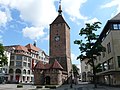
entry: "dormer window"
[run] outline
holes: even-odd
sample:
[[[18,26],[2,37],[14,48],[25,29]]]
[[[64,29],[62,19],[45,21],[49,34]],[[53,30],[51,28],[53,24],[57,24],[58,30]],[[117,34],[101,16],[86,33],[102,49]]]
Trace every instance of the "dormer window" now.
[[[120,24],[118,24],[118,28],[120,29]]]
[[[118,25],[117,24],[113,24],[113,29],[117,30],[118,29]]]
[[[120,24],[113,24],[113,29],[116,30],[120,30]]]

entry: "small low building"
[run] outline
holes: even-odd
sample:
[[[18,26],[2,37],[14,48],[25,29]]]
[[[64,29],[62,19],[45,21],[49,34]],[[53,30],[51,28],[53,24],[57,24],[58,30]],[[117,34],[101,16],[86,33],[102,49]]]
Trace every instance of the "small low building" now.
[[[40,61],[38,62],[34,68],[34,84],[39,85],[61,85],[63,81],[62,80],[62,72],[63,68],[56,59],[53,64],[47,64],[49,63],[45,64],[44,64]]]

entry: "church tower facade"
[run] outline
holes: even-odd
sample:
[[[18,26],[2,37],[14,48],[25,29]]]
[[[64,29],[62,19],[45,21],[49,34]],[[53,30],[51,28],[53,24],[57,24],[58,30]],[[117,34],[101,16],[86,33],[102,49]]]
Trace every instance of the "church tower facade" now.
[[[61,4],[59,6],[58,15],[54,21],[50,24],[50,35],[49,42],[50,40],[49,46],[50,50],[49,48],[50,63],[51,65],[55,60],[56,59],[58,61],[63,68],[63,71],[66,72],[68,78],[70,76],[70,72],[72,69],[71,57],[70,42],[70,28],[64,19],[62,15]]]

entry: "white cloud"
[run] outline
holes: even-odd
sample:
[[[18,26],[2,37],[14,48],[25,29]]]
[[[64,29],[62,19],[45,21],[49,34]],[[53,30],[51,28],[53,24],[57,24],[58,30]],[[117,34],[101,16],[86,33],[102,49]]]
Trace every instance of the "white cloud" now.
[[[2,5],[7,7],[8,9],[8,6],[11,10],[13,9],[17,9],[20,13],[20,18],[25,21],[31,23],[33,25],[32,28],[34,27],[34,28],[38,27],[42,27],[41,31],[39,32],[45,33],[43,32],[45,28],[48,28],[49,24],[54,20],[58,13],[57,10],[58,10],[58,6],[56,10],[56,8],[54,4],[55,4],[55,1],[59,2],[58,1],[60,0],[4,0],[0,0],[0,4],[2,4]],[[79,22],[76,22],[76,20],[81,19],[86,19],[86,17],[81,15],[80,11],[80,7],[88,0],[62,0],[62,8],[63,12],[67,13],[70,17],[71,21],[75,22],[77,23]],[[38,35],[39,34],[32,35],[32,33],[36,33],[36,29],[35,31],[26,32],[30,30],[25,30],[28,28],[26,27],[27,28],[23,30],[24,33],[22,34],[26,37],[28,37],[32,39],[34,38],[38,38],[40,34]],[[10,15],[11,14],[7,15],[10,16]],[[31,34],[29,33],[32,32]]]
[[[119,13],[120,11],[120,0],[111,0],[111,2],[107,3],[106,4],[101,6],[101,8],[109,8],[115,6],[117,6],[117,13]]]
[[[44,38],[42,39],[44,40],[49,40],[49,35],[48,35]]]
[[[29,27],[31,28],[27,27],[23,29],[22,32],[25,38],[26,37],[27,37],[31,39],[35,39],[33,40],[39,39],[45,35],[44,30],[43,32],[43,27]]]
[[[7,16],[5,12],[0,11],[0,26],[5,26],[7,22]]]
[[[1,5],[0,8],[0,26],[1,26],[5,27],[7,22],[11,21],[12,19],[11,14],[9,13],[11,13],[9,8],[7,6],[3,5]],[[0,0],[0,5],[2,1],[3,0]]]
[[[71,59],[73,64],[80,64],[80,61],[79,60],[75,60],[77,59],[77,55],[76,55],[72,53],[71,54]]]
[[[5,25],[7,21],[7,16],[5,12],[0,11],[0,26],[1,24]]]
[[[65,12],[69,15],[70,15],[71,20],[74,21],[77,19],[86,19],[86,17],[82,15],[81,16],[80,9],[80,8],[82,5],[83,4],[88,0],[63,0],[62,2],[62,6]]]
[[[84,23],[92,23],[100,21],[95,17],[96,18],[85,20]]]
[[[30,22],[35,26],[39,26],[48,27],[48,26],[57,15],[57,14],[54,4],[54,0],[18,0],[20,1],[14,0],[9,0],[9,4],[8,2],[6,3],[12,7],[10,8],[14,8],[20,11],[20,17],[25,21]]]
[[[2,4],[4,6],[8,7],[8,6],[12,9],[17,9],[20,13],[20,18],[25,21],[31,23],[33,26],[30,28],[27,27],[22,30],[24,31],[22,31],[24,36],[27,37],[29,37],[31,39],[37,38],[37,39],[42,36],[43,36],[45,32],[44,31],[45,28],[48,28],[49,24],[52,23],[52,22],[55,18],[57,16],[57,12],[54,4],[55,0],[0,0],[0,4]],[[2,20],[2,24],[4,20],[4,24],[5,23],[7,22],[7,19]],[[5,17],[6,14],[4,14],[4,18]],[[41,31],[38,31],[39,30]],[[39,33],[36,33],[37,32]]]

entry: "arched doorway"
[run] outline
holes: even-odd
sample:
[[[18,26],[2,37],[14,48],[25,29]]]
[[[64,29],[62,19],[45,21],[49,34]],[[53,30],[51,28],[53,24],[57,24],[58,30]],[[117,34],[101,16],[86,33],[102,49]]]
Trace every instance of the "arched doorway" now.
[[[85,83],[86,79],[86,72],[82,72],[82,81],[84,81]]]
[[[46,85],[50,85],[50,76],[46,76],[45,79]]]

